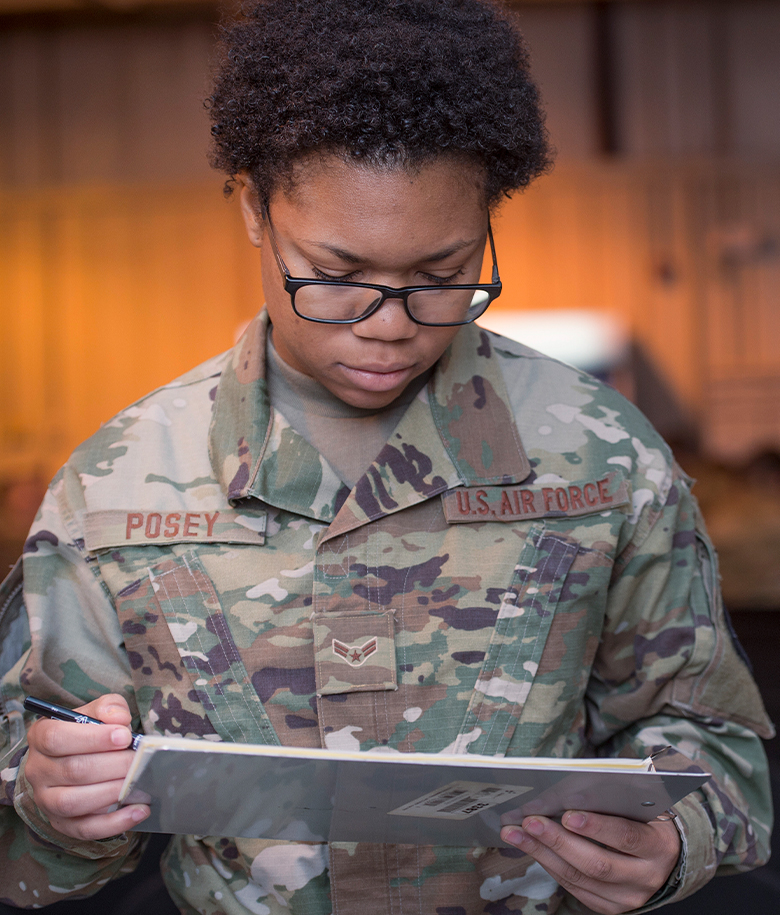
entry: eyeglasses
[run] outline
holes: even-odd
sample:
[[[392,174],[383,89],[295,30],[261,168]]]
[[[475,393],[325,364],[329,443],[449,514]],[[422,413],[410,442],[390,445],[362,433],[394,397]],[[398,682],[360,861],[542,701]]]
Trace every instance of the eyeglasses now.
[[[486,284],[409,286],[397,288],[382,285],[355,283],[349,281],[298,278],[292,277],[281,256],[275,239],[267,206],[263,206],[262,214],[267,224],[270,242],[283,279],[284,289],[290,296],[294,312],[305,320],[328,324],[353,324],[365,320],[377,311],[388,298],[401,299],[407,314],[414,323],[426,326],[455,326],[471,323],[484,313],[492,301],[500,295],[502,287],[498,272],[495,248],[491,228],[488,222],[488,236],[493,260],[492,283]]]

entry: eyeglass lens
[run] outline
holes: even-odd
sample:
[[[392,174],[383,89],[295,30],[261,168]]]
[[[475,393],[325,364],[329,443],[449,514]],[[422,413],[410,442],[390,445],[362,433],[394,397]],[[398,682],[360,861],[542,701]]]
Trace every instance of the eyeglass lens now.
[[[346,283],[344,286],[306,285],[295,291],[295,308],[300,315],[307,318],[341,321],[350,321],[361,317],[373,309],[381,297],[379,291]],[[407,306],[414,319],[431,324],[444,324],[466,322],[481,314],[489,302],[489,294],[484,290],[478,290],[432,287],[421,291],[412,292],[407,295]]]

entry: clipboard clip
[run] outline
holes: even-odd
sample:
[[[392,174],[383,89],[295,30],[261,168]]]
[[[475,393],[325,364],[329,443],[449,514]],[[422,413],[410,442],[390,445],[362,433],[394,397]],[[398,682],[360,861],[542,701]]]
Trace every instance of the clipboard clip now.
[[[648,765],[648,771],[653,772],[657,771],[655,764],[656,762],[666,756],[675,752],[671,746],[672,745],[669,745],[658,748],[645,759]]]
[[[661,747],[651,754],[649,758],[651,765],[655,768],[655,762],[659,759],[674,751],[670,744],[666,746]],[[671,808],[656,816],[653,822],[662,822],[677,820],[677,813]]]
[[[654,763],[658,758],[667,754],[673,749],[671,745],[667,745],[658,749],[650,755],[649,759]]]

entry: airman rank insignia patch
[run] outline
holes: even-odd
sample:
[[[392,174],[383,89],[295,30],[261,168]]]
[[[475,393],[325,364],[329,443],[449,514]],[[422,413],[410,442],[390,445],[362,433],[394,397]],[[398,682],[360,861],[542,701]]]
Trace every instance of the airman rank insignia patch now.
[[[442,496],[445,516],[449,523],[471,523],[487,521],[511,522],[535,519],[586,515],[606,511],[630,504],[630,484],[617,472],[611,472],[596,480],[553,483],[547,485],[517,486],[464,487],[449,491]]]
[[[376,637],[366,642],[360,646],[351,646],[335,638],[332,641],[332,648],[333,654],[342,659],[352,667],[359,667],[363,665],[369,657],[377,651],[378,644]]]
[[[317,695],[325,695],[361,691],[397,690],[397,678],[394,635],[395,625],[393,610],[382,611],[357,611],[316,613],[312,616],[315,645],[315,682]]]

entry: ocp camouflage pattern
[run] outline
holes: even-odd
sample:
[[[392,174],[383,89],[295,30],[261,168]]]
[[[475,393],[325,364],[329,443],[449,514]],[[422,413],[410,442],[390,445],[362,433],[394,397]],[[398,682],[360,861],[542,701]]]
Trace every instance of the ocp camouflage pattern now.
[[[759,737],[773,734],[755,686],[728,632],[719,596],[716,560],[686,478],[647,421],[616,392],[583,373],[473,326],[462,329],[367,471],[352,490],[268,402],[265,378],[266,315],[263,311],[235,348],[124,410],[77,450],[54,480],[27,542],[24,572],[33,648],[4,682],[4,700],[14,706],[26,692],[75,706],[112,690],[128,697],[136,728],[152,733],[290,746],[564,757],[636,755],[668,743],[713,773],[715,778],[676,807],[685,848],[682,869],[648,906],[687,895],[716,873],[749,869],[766,861],[772,814],[765,756]],[[183,912],[311,915],[407,912],[455,915],[586,911],[534,862],[513,848],[395,846],[181,836],[173,839],[163,862],[167,886]],[[143,841],[139,834],[79,845],[57,833],[39,812],[24,774],[24,743],[12,745],[7,733],[3,769],[1,898],[20,906],[43,905],[68,895],[89,893],[133,864]]]

